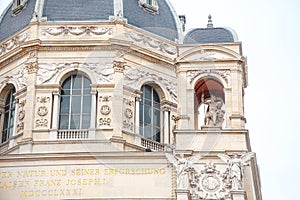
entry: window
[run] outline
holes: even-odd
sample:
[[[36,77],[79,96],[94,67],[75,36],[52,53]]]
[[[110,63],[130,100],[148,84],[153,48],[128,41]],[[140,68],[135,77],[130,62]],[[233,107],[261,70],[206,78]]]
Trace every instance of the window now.
[[[158,14],[158,5],[157,0],[139,0],[139,5],[146,11],[150,13]]]
[[[147,85],[143,85],[141,89],[142,93],[143,91],[142,96],[140,104],[139,122],[140,130],[140,134],[146,138],[149,139],[159,142],[161,141],[161,118],[160,103],[160,99],[157,93],[151,86]]]
[[[63,130],[70,129],[86,129],[90,128],[91,106],[91,90],[90,86],[91,82],[89,79],[84,76],[80,75],[72,75],[65,80],[62,85],[60,104],[59,128]]]
[[[15,16],[19,14],[24,8],[25,10],[26,3],[27,5],[28,0],[14,0],[13,3],[12,10],[13,16]]]
[[[13,133],[14,124],[15,110],[15,105],[14,101],[15,99],[13,95],[15,93],[15,89],[11,89],[9,92],[7,97],[6,98],[4,108],[4,119],[2,133],[2,143],[6,141],[10,138],[12,137]]]
[[[16,2],[17,6],[19,6],[21,5],[21,0],[17,0],[17,4]]]

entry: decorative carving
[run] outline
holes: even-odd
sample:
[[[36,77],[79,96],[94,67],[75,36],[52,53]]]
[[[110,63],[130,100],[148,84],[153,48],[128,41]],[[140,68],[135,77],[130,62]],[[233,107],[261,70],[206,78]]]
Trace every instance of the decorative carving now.
[[[134,85],[141,79],[143,79],[148,78],[158,82],[165,86],[165,87],[174,101],[177,101],[177,83],[174,81],[166,79],[156,74],[139,70],[139,69],[132,68],[126,65],[124,73],[125,84],[133,86]]]
[[[12,75],[8,75],[4,77],[1,79],[0,80],[0,85],[4,85],[12,81],[16,81],[18,84],[20,88],[24,88],[27,84],[27,70],[24,68],[23,68],[16,72],[13,72]]]
[[[125,98],[123,98],[124,105],[125,104],[129,106],[132,107],[135,105],[135,102],[132,100]]]
[[[79,27],[75,27],[59,26],[61,27],[56,27],[52,28],[42,29],[42,34],[44,35],[48,34],[54,36],[64,35],[65,36],[70,34],[71,35],[79,36],[84,35],[84,34],[89,36],[90,35],[92,34],[97,35],[103,35],[105,34],[112,35],[113,31],[113,28],[104,27],[86,26]]]
[[[21,122],[17,124],[17,133],[18,133],[24,130],[24,124],[25,123]]]
[[[13,38],[7,42],[1,45],[0,46],[0,57],[3,54],[8,52],[19,46],[23,43],[28,39],[29,39],[29,33],[25,33],[19,36],[17,36]]]
[[[21,122],[25,117],[25,110],[23,110],[26,103],[26,100],[23,100],[19,102],[19,111],[18,118]]]
[[[50,102],[50,97],[37,97],[37,102],[40,103],[44,103],[42,104]]]
[[[152,48],[157,49],[162,52],[165,53],[172,55],[176,55],[177,54],[177,50],[176,48],[169,45],[163,42],[157,40],[153,40],[152,38],[145,36],[144,35],[133,32],[128,32],[127,31],[126,36],[136,42],[141,42],[148,46]]]
[[[226,184],[222,181],[222,176],[218,170],[216,170],[216,166],[214,164],[210,163],[205,165],[205,169],[199,172],[197,171],[193,168],[190,170],[190,177],[191,177],[189,181],[191,188],[190,187],[191,196],[193,200],[203,199],[218,200],[222,199],[223,200],[230,200],[229,190],[226,188]]]
[[[37,119],[36,121],[36,125],[37,129],[39,127],[47,127],[48,123],[48,120],[46,119]]]
[[[113,68],[115,72],[123,73],[124,71],[125,66],[125,62],[123,61],[113,61]]]
[[[221,76],[228,84],[228,80],[231,75],[230,72],[230,70],[221,70],[209,69],[206,69],[202,70],[198,70],[188,71],[187,74],[187,78],[191,81],[189,81],[190,83],[194,81],[197,76],[204,74],[215,74]]]
[[[110,126],[111,124],[111,118],[100,118],[99,121],[99,125],[101,126],[106,125]]]
[[[38,69],[38,63],[36,62],[29,62],[27,63],[26,64],[26,68],[28,72],[28,74],[37,73]]]
[[[110,65],[112,64],[103,64],[105,65],[98,63],[50,63],[52,64],[45,63],[41,63],[40,65],[39,63],[39,68],[37,76],[38,78],[38,84],[42,84],[50,82],[53,78],[63,70],[69,68],[75,68],[73,69],[83,68],[91,70],[96,76],[97,77],[99,82],[102,83],[109,83],[113,81],[114,68]]]
[[[100,96],[99,99],[100,102],[109,102],[110,101],[112,97],[107,95],[108,96]]]
[[[213,126],[216,127],[221,127],[223,123],[224,119],[225,112],[226,111],[222,110],[223,104],[224,104],[222,99],[211,95],[210,99],[206,102],[204,103],[208,104],[207,112],[205,114],[204,124],[211,127]]]
[[[131,109],[127,108],[124,113],[126,117],[130,119],[131,118],[133,117],[133,111]]]
[[[218,157],[222,160],[227,163],[227,169],[223,177],[226,183],[230,186],[232,192],[233,191],[237,191],[243,189],[242,183],[243,179],[243,174],[244,166],[249,165],[248,163],[253,156],[254,158],[254,153],[252,152],[251,152],[243,154],[240,158],[238,158],[238,154],[236,153],[233,154],[233,158],[225,154],[218,154]]]
[[[172,154],[167,153],[165,154],[169,162],[173,164],[173,165],[176,169],[177,173],[177,189],[188,189],[189,171],[194,163],[201,159],[201,155],[197,155],[186,158],[185,159],[183,154],[180,154],[180,157],[178,157]]]
[[[134,123],[127,120],[124,120],[123,123],[123,127],[124,129],[128,129],[132,131],[133,131],[134,124],[132,124]]]
[[[107,105],[102,105],[100,109],[100,111],[102,115],[106,115],[110,114],[111,110],[111,108]]]
[[[46,106],[42,106],[38,108],[37,113],[38,115],[44,117],[42,116],[46,116],[48,114],[48,110]]]

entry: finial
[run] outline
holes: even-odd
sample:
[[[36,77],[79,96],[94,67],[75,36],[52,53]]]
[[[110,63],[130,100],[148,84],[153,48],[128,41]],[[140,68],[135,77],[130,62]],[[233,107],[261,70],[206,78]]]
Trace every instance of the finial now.
[[[211,13],[210,15],[209,13],[208,20],[207,28],[212,28],[213,26]]]

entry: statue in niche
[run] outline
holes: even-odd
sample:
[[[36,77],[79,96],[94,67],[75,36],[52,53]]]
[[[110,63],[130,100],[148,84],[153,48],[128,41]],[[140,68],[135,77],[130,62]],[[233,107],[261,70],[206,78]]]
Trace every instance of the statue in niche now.
[[[206,112],[204,120],[204,124],[208,126],[212,126],[221,127],[223,123],[224,119],[225,112],[222,108],[224,103],[223,104],[223,100],[212,95],[211,94],[210,100],[208,103],[208,107]]]
[[[177,173],[177,189],[188,189],[188,184],[189,180],[188,173],[192,165],[196,162],[201,159],[201,155],[197,155],[186,158],[185,159],[183,154],[180,154],[180,157],[178,157],[172,154],[167,153],[166,156],[169,162],[173,164],[173,165],[176,169]]]
[[[231,187],[232,191],[237,191],[242,189],[243,171],[244,166],[249,165],[248,162],[254,155],[253,151],[249,153],[244,154],[239,158],[237,153],[234,153],[232,158],[225,154],[218,154],[218,157],[222,160],[227,163],[227,169],[225,173],[227,175],[223,178],[226,178],[225,182],[229,184]]]

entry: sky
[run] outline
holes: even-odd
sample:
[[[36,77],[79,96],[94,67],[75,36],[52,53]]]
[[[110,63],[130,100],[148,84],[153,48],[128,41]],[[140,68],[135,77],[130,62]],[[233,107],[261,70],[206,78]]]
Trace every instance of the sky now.
[[[298,105],[300,98],[300,90],[298,87],[300,84],[300,67],[297,60],[300,52],[300,26],[299,22],[300,16],[300,0],[237,0],[170,0],[178,15],[186,15],[187,22],[186,29],[206,27],[208,15],[211,13],[214,27],[230,27],[236,31],[243,46],[243,53],[248,59],[248,72],[249,84],[245,91],[245,113],[247,120],[247,128],[250,132],[250,138],[252,147],[252,151],[256,152],[260,171],[261,178],[263,199],[270,200],[299,199],[298,194],[300,183],[300,176],[298,171],[300,168],[300,162],[298,159],[298,147],[300,143],[300,131],[297,130],[300,123],[300,110]],[[5,9],[11,0],[0,0],[0,14]]]

